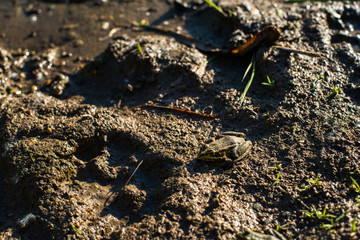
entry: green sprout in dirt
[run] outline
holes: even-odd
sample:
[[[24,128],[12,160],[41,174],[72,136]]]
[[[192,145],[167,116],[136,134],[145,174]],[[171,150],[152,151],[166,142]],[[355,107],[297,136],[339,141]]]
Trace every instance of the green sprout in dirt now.
[[[245,97],[252,83],[255,73],[255,54],[252,58],[250,63],[243,76],[242,81],[246,78],[247,75],[250,70],[251,66],[252,68],[252,72],[249,80],[246,86],[245,87],[244,91],[241,96],[240,98],[240,102],[239,107],[241,107],[245,99]]]
[[[273,87],[275,85],[275,81],[273,80],[272,82],[271,80],[268,75],[267,77],[267,81],[269,82],[263,82],[262,85],[270,87]]]
[[[357,219],[353,218],[352,227],[352,231],[355,232],[356,232],[356,220]]]
[[[159,144],[160,143],[155,143],[157,144],[154,144],[148,147],[147,150],[150,151],[155,149]]]
[[[140,43],[137,43],[137,48],[140,53],[142,56],[143,58],[144,56],[144,54],[142,49]]]
[[[360,168],[359,166],[358,168],[357,168],[352,172],[349,173],[351,174],[356,174],[354,173],[359,172]]]
[[[334,227],[334,221],[332,217],[330,220],[330,224],[329,224],[322,222],[321,225],[322,228],[326,228],[330,229]]]
[[[322,74],[318,75],[316,75],[314,76],[318,79],[317,80],[323,79],[324,75]]]
[[[173,129],[177,127],[179,125],[177,124],[179,123],[176,122],[172,123],[172,124],[170,128]]]
[[[142,19],[139,24],[141,26],[148,26],[149,24],[149,22],[147,20],[143,19]]]
[[[72,224],[70,224],[70,225],[75,232],[80,235],[82,235],[81,231]]]
[[[271,169],[280,169],[282,165],[281,163],[277,165],[272,167],[268,167]]]
[[[316,186],[318,186],[319,182],[320,184],[319,177],[318,175],[316,178],[317,179],[313,179],[305,180],[308,182]]]
[[[316,89],[318,86],[318,81],[322,79],[323,79],[323,74],[319,74],[321,75],[315,75],[315,79],[316,78],[313,82],[312,85],[313,89]]]
[[[346,217],[347,212],[345,212],[347,211],[343,212],[340,216],[335,219],[335,221],[338,221]]]
[[[229,9],[228,13],[225,13],[225,12],[221,7],[216,5],[215,3],[210,0],[204,0],[207,4],[213,8],[224,16],[227,17],[231,17],[232,15],[232,13]]]
[[[320,220],[329,220],[329,218],[336,218],[336,216],[331,214],[327,214],[326,211],[326,205],[323,210],[324,211],[317,210],[313,204],[312,209],[312,211],[305,210],[301,210],[306,216],[311,217],[315,216]]]
[[[301,186],[300,192],[301,191],[307,191],[310,185],[306,185],[304,182]]]
[[[208,64],[214,60],[214,59],[218,57],[218,55],[215,55],[213,56],[208,59],[206,63]]]
[[[289,224],[288,223],[281,225],[277,225],[276,227],[276,231],[280,232],[281,231],[284,229],[285,229],[285,227]]]
[[[30,153],[30,158],[32,161],[33,163],[35,160],[33,156],[33,153]]]
[[[350,176],[351,181],[352,179],[353,185],[349,187],[353,188],[357,193],[360,193],[360,187],[356,180],[351,177]]]
[[[277,175],[276,179],[272,184],[270,187],[274,187],[277,183],[279,180],[281,173],[281,171],[279,171]]]
[[[328,95],[327,98],[332,98],[336,96],[338,94],[339,94],[340,91],[339,90],[337,87],[338,86],[335,86],[333,92]]]
[[[309,187],[313,185],[313,186],[317,186],[322,182],[320,181],[319,180],[319,176],[317,176],[316,179],[312,179],[306,180],[306,181],[311,184],[306,185],[304,182],[301,186],[302,188],[301,187],[300,191],[304,191],[308,190]]]

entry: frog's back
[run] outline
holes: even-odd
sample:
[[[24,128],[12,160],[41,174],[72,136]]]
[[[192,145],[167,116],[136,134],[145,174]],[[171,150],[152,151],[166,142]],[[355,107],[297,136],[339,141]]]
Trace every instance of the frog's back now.
[[[241,141],[240,139],[245,140],[242,138],[240,138],[232,136],[225,136],[213,142],[208,145],[214,152],[218,152],[226,150],[234,147]]]

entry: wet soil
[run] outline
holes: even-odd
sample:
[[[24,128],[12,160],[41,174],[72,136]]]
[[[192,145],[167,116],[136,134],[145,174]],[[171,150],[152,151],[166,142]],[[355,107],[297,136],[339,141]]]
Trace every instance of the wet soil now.
[[[155,0],[146,2],[90,1],[16,1],[0,3],[2,27],[0,31],[0,149],[0,239],[9,239],[252,239],[256,236],[261,239],[357,239],[360,235],[359,195],[360,171],[360,73],[359,32],[360,7],[357,2],[318,2],[286,3],[279,1],[221,1],[216,3],[233,14],[226,17],[207,5],[194,1],[169,2]],[[197,159],[201,147],[225,131],[241,132],[254,144],[250,154],[241,161],[223,165],[221,158],[212,163]],[[143,20],[155,26],[178,33],[188,34],[214,49],[228,49],[242,44],[265,26],[274,25],[281,29],[283,35],[274,43],[263,43],[244,56],[208,51],[173,37],[178,35],[147,31],[131,26]],[[255,77],[242,105],[241,97],[249,78],[241,80],[254,55]],[[154,108],[154,104],[178,109]],[[307,51],[310,55],[295,50]]]

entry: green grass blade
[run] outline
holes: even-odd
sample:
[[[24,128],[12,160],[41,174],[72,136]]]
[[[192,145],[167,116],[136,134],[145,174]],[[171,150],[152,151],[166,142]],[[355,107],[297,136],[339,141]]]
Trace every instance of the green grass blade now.
[[[356,180],[351,177],[350,177],[354,184],[356,188],[355,191],[356,189],[358,193],[360,191],[360,187]]]
[[[245,78],[248,72],[248,71],[252,65],[252,73],[250,78],[244,90],[244,91],[241,96],[240,101],[240,106],[238,107],[241,107],[245,99],[247,92],[249,89],[252,83],[255,73],[255,59],[254,57],[256,56],[253,56],[251,62],[248,67],[248,68],[245,73],[243,79]]]
[[[245,72],[241,81],[241,82],[245,79],[253,64],[254,56],[253,56],[250,63],[247,68]]]
[[[210,0],[204,0],[204,1],[216,10],[226,17],[228,16],[223,10],[222,8],[218,6]]]
[[[82,235],[82,234],[79,229],[74,226],[75,225],[70,224],[70,225],[75,232],[80,235]]]
[[[140,43],[137,43],[137,48],[141,55],[144,57],[144,54],[142,49]]]

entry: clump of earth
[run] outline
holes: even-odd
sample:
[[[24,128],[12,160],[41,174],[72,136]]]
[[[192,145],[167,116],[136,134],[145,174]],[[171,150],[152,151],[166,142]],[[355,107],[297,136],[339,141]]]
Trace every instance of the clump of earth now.
[[[0,5],[4,26],[0,40],[0,149],[0,235],[2,239],[183,239],[357,239],[360,235],[359,195],[360,191],[360,72],[359,31],[360,10],[358,2],[312,2],[286,3],[278,1],[216,1],[228,14],[221,14],[206,3],[191,1],[178,1],[171,4],[154,0],[146,2],[89,1],[39,1]],[[278,27],[283,33],[275,43],[262,43],[244,56],[197,48],[196,44],[187,43],[177,38],[187,34],[217,50],[241,45],[269,24]],[[225,142],[221,155],[211,154],[199,158],[200,152],[224,132],[241,133],[252,148],[238,161],[229,158],[228,152],[234,148]],[[167,31],[148,31],[133,24],[143,19],[156,27]],[[241,80],[253,58],[249,75],[254,74],[252,83],[244,99],[243,94],[250,77]],[[28,26],[28,32],[21,32],[10,26]]]

